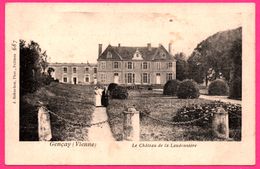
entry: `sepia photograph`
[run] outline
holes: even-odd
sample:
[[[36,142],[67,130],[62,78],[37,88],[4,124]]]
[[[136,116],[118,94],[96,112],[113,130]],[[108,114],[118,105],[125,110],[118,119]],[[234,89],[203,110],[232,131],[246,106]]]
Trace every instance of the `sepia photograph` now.
[[[253,4],[154,4],[112,4],[108,3],[80,4],[12,4],[6,6],[7,10],[6,21],[10,29],[7,35],[10,55],[10,64],[12,80],[10,102],[15,107],[12,112],[17,112],[14,130],[19,131],[14,138],[8,133],[19,145],[44,144],[49,148],[76,147],[97,147],[104,144],[115,153],[121,145],[131,144],[131,147],[146,148],[178,148],[195,149],[199,145],[223,144],[244,145],[245,142],[253,147],[249,151],[254,150],[252,143],[254,139],[254,123],[250,123],[250,119],[254,118],[253,104],[253,93],[247,91],[254,88],[251,83],[255,77],[247,77],[253,68],[250,63],[255,57],[252,53],[254,49],[254,36],[251,25],[254,21],[254,8]],[[224,159],[211,162],[215,164],[230,164]],[[144,160],[137,160],[132,164],[147,164]],[[197,164],[194,155],[190,163]],[[112,164],[122,164],[113,158]],[[100,164],[94,160],[90,160],[90,164]],[[11,120],[11,115],[7,120],[8,125]],[[197,162],[204,165],[207,161]],[[222,153],[227,152],[228,145]],[[229,11],[232,5],[237,6]],[[230,160],[231,164],[238,160]],[[170,154],[174,152],[163,150]],[[176,160],[168,162],[175,164]],[[138,155],[146,153],[141,151]],[[131,148],[125,148],[123,152]],[[204,147],[203,152],[208,148]],[[156,160],[156,164],[161,163]],[[251,157],[248,161],[252,162]]]

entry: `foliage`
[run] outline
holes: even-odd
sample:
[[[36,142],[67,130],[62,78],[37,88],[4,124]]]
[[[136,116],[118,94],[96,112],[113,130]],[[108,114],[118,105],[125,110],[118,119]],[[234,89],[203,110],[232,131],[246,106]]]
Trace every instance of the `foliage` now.
[[[179,85],[179,81],[175,80],[169,80],[164,86],[163,93],[164,95],[168,95],[175,96],[177,94],[177,90]]]
[[[234,56],[233,59],[232,70],[230,73],[230,86],[229,97],[232,98],[237,99],[241,99],[242,95],[242,47],[241,40],[236,40],[234,44],[231,51],[233,56]]]
[[[127,99],[128,97],[128,93],[126,88],[121,86],[117,86],[114,88],[115,89],[111,91],[111,95],[113,99]]]
[[[241,105],[237,105],[229,103],[225,103],[220,101],[214,101],[214,102],[203,104],[195,104],[187,106],[185,106],[181,108],[177,111],[176,116],[174,116],[172,120],[175,121],[181,122],[186,121],[197,119],[205,115],[206,114],[208,114],[208,116],[203,118],[195,123],[191,123],[202,127],[211,127],[212,117],[213,113],[216,111],[218,107],[223,107],[229,114],[229,127],[232,129],[241,128],[241,119],[242,109]]]
[[[242,27],[237,28],[237,29],[219,32],[209,37],[205,40],[198,44],[191,55],[188,60],[189,68],[189,77],[195,80],[196,82],[201,83],[205,80],[207,86],[208,80],[214,80],[217,78],[225,78],[228,82],[230,78],[230,73],[233,68],[231,66],[234,57],[236,57],[232,51],[235,41],[242,41]],[[241,56],[241,50],[240,53]]]
[[[228,93],[228,87],[227,83],[223,80],[219,79],[217,79],[212,82],[210,84],[208,88],[208,94],[211,95],[227,95]]]
[[[108,87],[108,91],[110,92],[115,89],[116,86],[117,88],[118,84],[114,83],[110,83]]]
[[[185,80],[181,82],[180,83],[178,88],[177,93],[178,98],[185,99],[191,99],[198,98],[200,94],[199,91],[198,85],[195,81],[188,79],[186,80]]]
[[[21,95],[25,94],[26,93],[31,93],[37,90],[38,88],[46,83],[48,84],[50,83],[45,81],[45,80],[49,81],[52,79],[47,79],[51,77],[46,77],[45,72],[46,69],[48,65],[46,51],[43,52],[38,43],[31,41],[28,45],[24,40],[20,40],[20,83]]]
[[[174,57],[176,60],[176,79],[181,81],[188,78],[188,63],[187,63],[185,54],[181,52],[182,53],[178,53],[174,55]]]

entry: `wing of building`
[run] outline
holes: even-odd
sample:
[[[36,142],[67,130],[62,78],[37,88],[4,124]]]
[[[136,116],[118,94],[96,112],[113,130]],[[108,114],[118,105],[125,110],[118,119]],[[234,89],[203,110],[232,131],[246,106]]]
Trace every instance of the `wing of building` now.
[[[64,83],[77,84],[95,84],[97,80],[97,64],[83,63],[51,63],[50,62],[49,67],[52,67],[54,70],[54,72],[52,72],[52,78],[60,80],[58,81]]]
[[[119,45],[115,46],[108,45],[104,52],[102,49],[102,44],[99,44],[99,55],[97,60],[98,62],[98,66],[97,81],[103,84],[115,83],[129,85],[139,84],[142,85],[161,84],[165,84],[169,80],[176,79],[176,61],[173,57],[171,53],[171,44],[169,44],[169,51],[166,50],[165,47],[159,44],[157,47],[152,47],[149,42],[146,47],[128,47]]]

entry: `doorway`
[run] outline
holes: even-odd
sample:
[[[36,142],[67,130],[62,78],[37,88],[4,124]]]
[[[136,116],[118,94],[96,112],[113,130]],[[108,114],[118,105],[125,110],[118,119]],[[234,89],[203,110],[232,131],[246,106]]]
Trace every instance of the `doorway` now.
[[[161,80],[160,73],[156,73],[156,84],[161,84]]]
[[[119,77],[118,73],[114,73],[114,83],[118,84],[119,82]]]
[[[73,84],[77,84],[77,78],[75,77],[73,77]]]

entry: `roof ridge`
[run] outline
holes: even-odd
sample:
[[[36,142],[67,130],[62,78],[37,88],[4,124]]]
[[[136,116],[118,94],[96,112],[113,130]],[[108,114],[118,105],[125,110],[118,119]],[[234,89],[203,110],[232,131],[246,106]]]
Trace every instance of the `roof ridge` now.
[[[112,46],[110,47],[117,48],[149,48],[146,46]],[[154,47],[156,46],[153,47],[152,45],[151,48],[159,48],[158,46]]]

